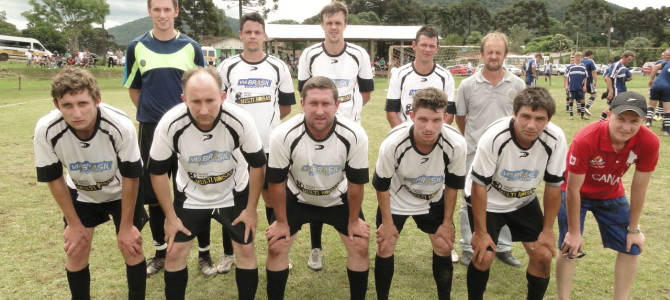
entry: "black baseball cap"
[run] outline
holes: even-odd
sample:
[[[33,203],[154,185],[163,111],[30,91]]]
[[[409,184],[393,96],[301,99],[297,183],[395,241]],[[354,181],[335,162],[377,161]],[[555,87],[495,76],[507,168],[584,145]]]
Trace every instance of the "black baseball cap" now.
[[[636,92],[628,91],[619,94],[612,100],[610,108],[611,112],[616,114],[620,114],[625,111],[633,111],[637,113],[640,117],[646,117],[647,103],[645,98],[640,94]]]

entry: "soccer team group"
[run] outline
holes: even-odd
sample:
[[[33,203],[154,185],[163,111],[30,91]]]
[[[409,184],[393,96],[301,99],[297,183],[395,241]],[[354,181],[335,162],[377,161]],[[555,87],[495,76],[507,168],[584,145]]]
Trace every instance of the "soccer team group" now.
[[[361,111],[374,89],[368,53],[359,46],[344,41],[343,33],[347,25],[347,6],[337,1],[327,4],[321,12],[325,41],[306,48],[299,59],[298,84],[302,112],[282,122],[296,102],[290,71],[283,61],[264,52],[265,22],[257,12],[243,15],[239,35],[245,50],[225,60],[216,68],[206,68],[199,44],[174,29],[174,18],[178,16],[177,0],[147,0],[148,10],[154,28],[128,45],[124,82],[137,109],[138,133],[127,114],[102,102],[95,78],[86,70],[66,67],[52,80],[51,93],[56,109],[37,121],[34,145],[38,181],[45,182],[64,215],[66,273],[73,299],[90,299],[89,255],[95,227],[111,219],[115,225],[118,245],[126,264],[129,299],[145,299],[146,279],[164,268],[165,299],[185,299],[188,279],[187,260],[194,239],[198,237],[200,270],[206,277],[230,271],[234,260],[239,299],[255,299],[259,280],[255,248],[258,200],[263,197],[269,226],[264,233],[268,244],[266,270],[268,299],[284,299],[290,268],[289,253],[297,232],[309,222],[313,241],[308,267],[322,269],[320,238],[323,223],[335,227],[347,252],[346,266],[351,299],[364,299],[368,288],[370,226],[362,210],[364,185],[369,183],[368,138],[361,124]],[[660,140],[644,126],[648,103],[642,95],[617,88],[616,81],[608,82],[606,119],[580,128],[569,146],[562,130],[550,120],[556,113],[556,102],[546,89],[528,84],[502,67],[508,50],[507,36],[496,31],[483,37],[480,49],[485,68],[460,83],[457,94],[451,73],[433,61],[438,49],[438,31],[422,26],[412,44],[416,54],[414,61],[394,69],[391,75],[385,109],[391,130],[381,144],[372,180],[378,202],[375,220],[376,252],[374,274],[377,299],[389,299],[394,269],[394,252],[400,234],[409,216],[428,235],[433,250],[432,269],[439,299],[450,299],[456,240],[454,216],[459,190],[464,194],[459,204],[461,263],[467,264],[467,298],[482,300],[495,256],[510,264],[520,264],[508,251],[513,242],[521,242],[529,257],[526,275],[529,299],[542,299],[548,287],[552,263],[555,256],[559,299],[569,299],[577,258],[585,256],[582,233],[586,211],[591,211],[599,224],[603,246],[616,251],[614,299],[626,299],[631,289],[645,240],[639,226],[646,190],[657,163]],[[209,251],[211,218],[222,224],[224,256],[214,266]],[[670,64],[663,63],[656,81],[665,85],[651,97],[670,104]],[[146,261],[140,230],[149,222],[157,254]],[[626,196],[621,177],[635,163],[630,199]],[[536,190],[543,180],[545,185],[541,205]],[[566,76],[566,90],[573,93],[572,77]],[[532,61],[529,65],[530,82],[537,76]],[[589,92],[585,78],[576,89]],[[558,218],[558,241],[552,228]]]

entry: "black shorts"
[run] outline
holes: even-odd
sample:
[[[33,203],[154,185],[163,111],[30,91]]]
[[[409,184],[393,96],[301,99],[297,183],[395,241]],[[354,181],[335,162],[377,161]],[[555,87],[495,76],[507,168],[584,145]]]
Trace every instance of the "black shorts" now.
[[[395,226],[400,234],[407,219],[412,217],[420,230],[425,233],[430,234],[434,234],[437,230],[444,220],[444,201],[440,201],[436,203],[431,203],[428,214],[412,215],[402,215],[392,214],[392,218]],[[382,218],[380,209],[378,207],[376,217],[376,225],[378,229],[382,223]]]
[[[597,92],[595,85],[592,80],[591,80],[587,82],[587,93],[592,94],[596,94]]]
[[[531,242],[536,241],[543,228],[544,217],[537,198],[518,210],[505,213],[500,213],[486,212],[487,231],[496,245],[498,242],[498,237],[503,226],[506,225],[509,227],[512,237],[512,241]],[[468,219],[469,217],[472,233],[475,228],[474,219],[472,213],[472,207],[468,204]]]
[[[114,223],[116,233],[118,234],[121,216],[121,200],[117,200],[101,203],[90,203],[77,201],[78,193],[76,189],[69,189],[74,208],[83,225],[87,228],[93,228],[110,220],[110,214]],[[148,215],[141,205],[136,205],[133,218],[133,224],[140,232],[148,220]],[[67,221],[63,218],[65,226],[67,226]]]
[[[150,173],[147,168],[150,154],[150,150],[153,140],[154,134],[157,124],[158,123],[145,123],[139,122],[139,129],[138,140],[141,158],[144,163],[144,170],[143,174],[140,178],[140,181],[138,193],[138,202],[142,205],[158,205],[158,201],[155,195],[151,182]],[[174,178],[173,174],[176,174],[177,168],[177,159],[176,155],[172,155],[172,164],[168,174]]]
[[[298,232],[305,223],[324,223],[332,226],[340,233],[344,235],[348,235],[348,226],[349,206],[346,192],[341,197],[344,204],[330,207],[321,207],[308,204],[300,203],[295,195],[287,188],[286,193],[287,197],[286,202],[286,213],[291,236]],[[362,209],[359,214],[359,218],[365,220]]]
[[[210,220],[214,219],[224,226],[226,231],[230,234],[232,240],[240,244],[250,244],[253,240],[252,232],[250,232],[246,243],[244,241],[245,223],[239,223],[233,227],[232,223],[246,207],[248,202],[248,187],[241,192],[237,192],[233,191],[234,197],[234,206],[230,207],[211,209],[191,209],[183,207],[184,202],[179,200],[174,202],[174,207],[177,217],[179,217],[183,225],[192,233],[189,236],[179,231],[175,237],[175,242],[186,242],[192,240],[202,232],[210,229]]]

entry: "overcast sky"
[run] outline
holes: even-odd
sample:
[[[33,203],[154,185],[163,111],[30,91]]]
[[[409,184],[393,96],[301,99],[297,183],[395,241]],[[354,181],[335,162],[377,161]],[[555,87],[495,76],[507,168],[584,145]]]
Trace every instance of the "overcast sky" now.
[[[287,19],[291,19],[301,22],[305,19],[318,13],[325,4],[330,2],[330,0],[280,0],[278,4],[280,9],[275,12],[269,14],[269,20]],[[147,16],[146,6],[146,2],[142,0],[112,0],[107,2],[109,3],[111,12],[107,17],[106,24],[106,28],[110,28],[116,26]],[[8,21],[16,26],[20,29],[25,29],[27,21],[20,14],[25,11],[30,10],[31,6],[26,1],[6,0],[0,0],[0,10],[6,11]],[[631,8],[636,7],[643,9],[649,6],[659,8],[664,5],[669,5],[667,0],[606,0],[609,2],[617,4],[624,7]],[[215,4],[221,8],[225,9],[237,1],[232,1],[214,0]],[[235,7],[226,10],[226,14],[237,17],[239,8]]]

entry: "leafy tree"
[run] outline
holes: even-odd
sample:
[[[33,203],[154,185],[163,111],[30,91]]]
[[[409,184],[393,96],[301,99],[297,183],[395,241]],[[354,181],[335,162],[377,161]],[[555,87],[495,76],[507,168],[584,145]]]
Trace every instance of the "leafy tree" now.
[[[16,36],[20,34],[20,32],[15,25],[8,22],[6,18],[6,13],[4,10],[0,11],[0,34],[5,35],[7,35]]]
[[[463,45],[464,40],[463,37],[456,33],[453,33],[448,35],[439,43],[442,45]]]
[[[86,49],[101,56],[102,56],[106,53],[108,45],[114,45],[114,37],[108,33],[105,29],[101,28],[90,28],[82,33],[80,40],[81,47],[82,51]]]
[[[480,3],[473,0],[467,0],[461,3],[440,9],[438,13],[438,22],[435,24],[442,24],[442,34],[457,33],[462,36],[468,36],[473,31],[487,32],[491,29],[492,20],[491,16],[487,8]]]
[[[547,34],[550,24],[546,6],[544,2],[532,0],[525,0],[517,2],[511,7],[500,10],[493,18],[493,22],[496,28],[504,32],[511,32],[511,27],[514,25],[518,25],[533,32],[536,32],[540,34]]]
[[[627,41],[626,40],[624,47],[628,49],[633,48],[642,48],[651,47],[652,43],[647,38],[641,37],[636,37],[632,39]]]
[[[577,25],[582,32],[601,32],[607,28],[609,28],[609,23],[608,16],[612,15],[613,13],[611,6],[604,0],[573,0],[566,9],[565,20],[567,21],[571,21]]]
[[[109,4],[104,0],[29,0],[32,10],[21,13],[28,21],[28,27],[51,26],[62,34],[67,40],[70,49],[80,49],[79,39],[82,33],[86,30],[92,28],[92,23],[104,24],[104,17],[110,13]]]
[[[304,20],[302,24],[306,24],[315,25],[321,24],[321,16],[318,12],[317,14]]]
[[[300,23],[294,20],[290,19],[280,19],[282,20],[277,20],[269,22],[269,24],[300,24]]]
[[[553,50],[552,47],[552,41],[554,37],[553,35],[543,35],[545,36],[540,36],[534,37],[531,41],[526,44],[525,51],[529,53],[532,52],[549,52]]]
[[[362,12],[354,15],[350,15],[348,16],[349,20],[348,19],[348,24],[357,25],[380,25],[381,21],[377,15],[373,12],[371,11],[367,11],[369,12]]]
[[[225,15],[225,12],[214,5],[213,0],[181,0],[179,3],[179,17],[175,19],[175,27],[197,41],[199,41],[206,36],[232,36],[233,34]]]
[[[468,45],[478,45],[480,44],[483,37],[482,33],[479,31],[472,31],[469,36],[466,37],[465,42]]]
[[[222,0],[223,3],[226,4],[228,9],[235,7],[242,7],[241,12],[246,13],[253,11],[260,13],[263,17],[267,19],[269,13],[277,10],[279,0],[226,0]],[[270,2],[272,6],[266,7],[267,3]],[[239,17],[241,18],[241,14]]]
[[[507,33],[509,41],[509,46],[512,51],[522,52],[522,47],[529,39],[533,35],[530,29],[521,26],[517,24],[510,27],[508,33]]]
[[[62,54],[66,52],[67,49],[73,49],[68,47],[68,42],[62,34],[53,27],[46,24],[42,24],[35,26],[30,26],[25,29],[21,31],[21,36],[28,37],[38,38],[43,45],[51,52],[57,51]]]

